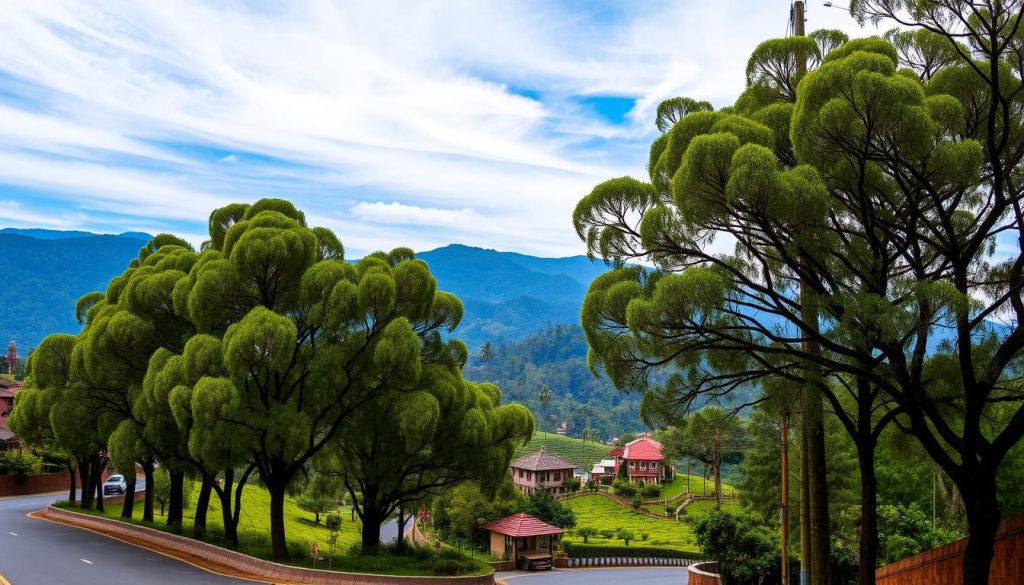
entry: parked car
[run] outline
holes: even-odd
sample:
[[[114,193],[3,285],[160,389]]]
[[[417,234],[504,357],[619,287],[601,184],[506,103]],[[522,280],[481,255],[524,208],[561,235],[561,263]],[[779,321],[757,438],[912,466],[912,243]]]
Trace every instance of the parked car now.
[[[104,495],[108,495],[116,493],[119,494],[125,494],[127,487],[127,483],[125,479],[122,475],[111,475],[103,485],[103,491]]]

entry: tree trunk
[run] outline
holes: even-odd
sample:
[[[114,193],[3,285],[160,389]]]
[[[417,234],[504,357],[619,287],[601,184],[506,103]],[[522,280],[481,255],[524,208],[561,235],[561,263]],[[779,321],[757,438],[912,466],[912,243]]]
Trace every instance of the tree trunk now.
[[[69,461],[66,465],[68,470],[70,487],[69,490],[69,496],[68,500],[70,504],[76,503],[77,497],[77,477],[75,468]]]
[[[997,499],[995,475],[995,471],[989,472],[981,471],[969,480],[970,484],[961,488],[967,516],[969,534],[963,557],[963,585],[987,585],[994,551],[994,542],[1002,516]]]
[[[103,473],[105,465],[99,456],[95,456],[93,464],[94,465],[93,478],[93,488],[92,488],[96,495],[96,510],[103,512],[105,509],[102,489],[103,481]]]
[[[272,557],[275,562],[286,561],[289,556],[287,548],[283,511],[286,487],[285,482],[277,481],[267,485],[270,496],[270,517],[272,552]]]
[[[859,539],[859,549],[860,563],[858,585],[874,585],[876,581],[876,568],[878,556],[877,478],[875,468],[874,441],[869,438],[867,445],[858,445],[858,453],[861,481],[861,523]],[[870,425],[870,418],[866,423]]]
[[[122,505],[122,509],[120,517],[126,519],[131,519],[133,516],[135,497],[136,477],[134,471],[134,463],[133,466],[132,473],[125,475],[126,484],[126,488]]]
[[[93,504],[92,475],[92,468],[91,459],[79,459],[79,470],[81,490],[82,491],[81,500],[81,508],[86,509],[91,509]]]
[[[712,465],[712,471],[714,479],[716,503],[716,509],[721,510],[723,500],[721,478],[721,462],[718,461]]]
[[[199,539],[206,534],[207,515],[212,489],[215,478],[204,475],[202,482],[194,514],[193,535]]]
[[[396,549],[400,552],[404,551],[406,547],[405,534],[405,528],[408,518],[404,511],[404,507],[399,507],[398,522],[398,534],[396,546]]]
[[[810,434],[807,427],[806,418],[806,412],[801,413],[801,429],[800,442],[801,446],[800,461],[800,585],[810,585],[812,561],[810,498],[809,455],[809,440]]]
[[[154,483],[154,464],[152,459],[148,459],[142,463],[144,475],[145,487],[146,491],[144,501],[143,521],[153,522],[154,518]]]
[[[376,507],[368,507],[364,504],[362,508],[362,513],[361,517],[362,523],[361,536],[362,550],[366,551],[370,551],[379,547],[380,541],[381,524],[386,519],[386,515]]]
[[[169,471],[170,489],[170,495],[168,500],[167,521],[167,525],[175,532],[180,532],[182,527],[184,507],[183,490],[185,475],[183,471]]]
[[[224,476],[223,485],[219,486],[214,483],[212,487],[216,493],[220,503],[222,518],[222,522],[224,529],[224,542],[232,548],[237,548],[238,544],[237,531],[237,525],[234,520],[232,501],[232,491],[234,472],[232,468],[227,468],[224,472]]]
[[[831,539],[828,503],[823,410],[820,396],[813,388],[808,388],[808,400],[810,424],[808,470],[809,482],[811,536],[811,585],[831,585]]]

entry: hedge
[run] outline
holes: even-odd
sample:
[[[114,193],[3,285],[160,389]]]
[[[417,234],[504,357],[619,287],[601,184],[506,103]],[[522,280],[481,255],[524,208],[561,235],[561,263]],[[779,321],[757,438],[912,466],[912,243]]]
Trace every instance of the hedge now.
[[[630,557],[653,558],[678,558],[699,560],[704,558],[700,552],[641,545],[637,546],[611,545],[574,543],[565,543],[566,552],[570,558]]]

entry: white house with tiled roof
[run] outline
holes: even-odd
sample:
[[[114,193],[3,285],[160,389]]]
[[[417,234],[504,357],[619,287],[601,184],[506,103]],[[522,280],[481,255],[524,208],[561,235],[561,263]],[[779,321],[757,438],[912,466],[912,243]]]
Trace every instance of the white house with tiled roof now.
[[[513,482],[524,494],[531,494],[539,490],[549,491],[553,494],[563,493],[565,489],[565,481],[573,476],[573,472],[577,465],[547,452],[545,448],[541,447],[540,451],[526,455],[515,460],[511,464]]]

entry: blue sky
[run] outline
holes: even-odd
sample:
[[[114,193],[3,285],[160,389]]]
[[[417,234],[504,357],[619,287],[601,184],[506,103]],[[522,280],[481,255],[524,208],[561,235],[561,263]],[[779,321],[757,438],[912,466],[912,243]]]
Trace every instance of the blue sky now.
[[[569,220],[575,203],[597,183],[617,175],[643,176],[657,103],[680,94],[727,106],[742,88],[745,59],[758,41],[785,33],[789,1],[559,2],[547,1],[481,2],[474,0],[371,2],[301,1],[286,3],[246,1],[105,2],[12,0],[0,14],[0,227],[172,232],[201,243],[209,210],[226,203],[275,196],[294,199],[313,223],[335,229],[351,256],[405,244],[421,251],[454,242],[552,257],[583,253]],[[808,29],[831,27],[865,35],[844,11],[810,5]]]

